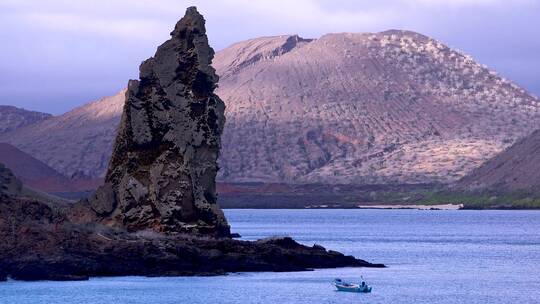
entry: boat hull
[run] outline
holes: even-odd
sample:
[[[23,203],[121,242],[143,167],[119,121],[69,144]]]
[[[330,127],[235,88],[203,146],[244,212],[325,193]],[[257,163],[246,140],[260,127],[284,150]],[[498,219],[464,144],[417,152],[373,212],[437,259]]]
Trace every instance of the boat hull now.
[[[352,292],[367,293],[371,292],[371,287],[367,286],[363,287],[359,286],[346,286],[335,284],[334,285],[338,291]]]

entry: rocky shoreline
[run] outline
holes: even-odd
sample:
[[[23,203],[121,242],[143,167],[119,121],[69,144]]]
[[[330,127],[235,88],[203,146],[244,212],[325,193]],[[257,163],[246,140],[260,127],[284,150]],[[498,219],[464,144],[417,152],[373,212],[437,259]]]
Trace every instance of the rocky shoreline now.
[[[100,225],[81,225],[70,222],[60,209],[55,209],[44,203],[27,199],[16,199],[3,196],[0,200],[0,234],[2,238],[0,245],[0,279],[12,278],[18,280],[82,280],[97,276],[124,276],[128,275],[149,276],[170,276],[221,275],[232,272],[273,271],[302,271],[317,268],[356,267],[385,267],[381,264],[374,264],[315,245],[310,247],[299,244],[289,237],[271,238],[253,242],[224,238],[219,238],[185,235],[166,235],[149,231],[129,232]],[[9,218],[2,216],[10,214]]]

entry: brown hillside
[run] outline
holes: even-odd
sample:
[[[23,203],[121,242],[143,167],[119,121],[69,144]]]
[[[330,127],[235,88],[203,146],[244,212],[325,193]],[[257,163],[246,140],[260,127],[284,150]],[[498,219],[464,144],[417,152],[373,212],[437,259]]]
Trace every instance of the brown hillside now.
[[[461,189],[472,190],[518,191],[540,192],[540,129],[509,148],[473,171],[457,183],[457,187]]]
[[[14,175],[26,185],[38,190],[51,193],[58,192],[77,191],[96,188],[97,182],[89,180],[84,181],[82,180],[75,181],[67,178],[42,162],[16,148],[10,144],[0,143],[0,162],[12,171]]]
[[[52,115],[50,114],[26,110],[11,106],[0,105],[0,135],[16,130],[16,129],[37,123],[52,117]]]
[[[223,136],[219,180],[229,182],[259,181],[266,182],[317,183],[424,183],[456,181],[513,143],[540,127],[538,99],[465,55],[423,35],[414,32],[393,30],[379,33],[353,33],[329,34],[317,39],[304,39],[294,35],[258,38],[237,43],[217,53],[213,64],[221,78],[216,92],[225,101],[227,122]],[[104,176],[125,94],[121,93],[78,108],[63,115],[10,133],[2,138],[68,176]]]

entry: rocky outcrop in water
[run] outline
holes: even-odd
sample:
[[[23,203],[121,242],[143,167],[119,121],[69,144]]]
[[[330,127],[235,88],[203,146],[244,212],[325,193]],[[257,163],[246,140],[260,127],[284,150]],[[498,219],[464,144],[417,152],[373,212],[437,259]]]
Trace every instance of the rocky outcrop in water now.
[[[302,245],[287,237],[265,239],[252,242],[231,239],[228,224],[216,203],[215,180],[221,133],[224,121],[222,102],[213,92],[217,79],[210,64],[213,52],[208,45],[204,28],[204,20],[195,8],[189,8],[172,33],[172,38],[159,47],[156,56],[144,62],[141,67],[141,80],[130,82],[120,130],[118,134],[106,181],[91,199],[73,205],[19,195],[16,190],[19,183],[8,171],[0,168],[0,280],[8,277],[24,280],[79,280],[94,276],[142,275],[151,276],[218,274],[242,271],[298,271],[312,268],[351,267],[384,267],[314,245],[310,247]]]
[[[311,247],[301,245],[289,238],[268,239],[255,242],[242,241],[225,238],[203,238],[168,235],[157,233],[133,233],[92,225],[80,225],[71,223],[59,209],[38,201],[10,198],[9,202],[0,199],[0,280],[8,275],[13,279],[24,280],[79,280],[94,276],[119,276],[132,275],[155,276],[200,275],[220,275],[228,272],[249,271],[299,271],[314,268],[349,267],[383,267],[383,265],[374,264],[335,252],[316,245]],[[9,213],[9,218],[2,216]]]
[[[56,204],[25,196],[19,195],[21,184],[8,170],[0,165],[0,282],[9,278],[21,280],[82,280],[94,276],[117,276],[134,275],[157,276],[200,275],[215,275],[241,271],[299,271],[314,268],[351,267],[385,267],[381,264],[373,264],[315,245],[310,247],[302,245],[287,237],[263,239],[256,242],[239,241],[226,238],[213,238],[151,232],[133,233],[120,229],[115,229],[95,223],[80,224],[72,222],[69,215],[77,211],[64,204]]]
[[[104,185],[90,201],[92,208],[106,225],[124,227],[131,231],[150,229],[161,232],[181,232],[214,233],[218,235],[229,235],[229,227],[222,212],[216,203],[215,181],[221,134],[225,122],[223,101],[214,92],[218,78],[210,64],[215,53],[208,44],[203,17],[194,8],[190,8],[171,34],[171,39],[159,46],[155,55],[140,65],[140,80],[130,80],[126,94],[126,101],[118,134]]]

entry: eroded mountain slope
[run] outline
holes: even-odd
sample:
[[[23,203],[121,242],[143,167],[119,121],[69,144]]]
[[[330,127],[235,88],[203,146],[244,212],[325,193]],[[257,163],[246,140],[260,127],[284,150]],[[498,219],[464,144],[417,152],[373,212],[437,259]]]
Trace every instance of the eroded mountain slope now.
[[[314,40],[291,35],[259,38],[237,43],[217,53],[213,64],[220,78],[217,94],[225,101],[227,121],[223,135],[219,179],[231,182],[254,181],[279,182],[368,183],[403,182],[407,183],[448,182],[457,180],[502,150],[539,127],[539,99],[476,62],[472,58],[427,37],[413,32],[393,30],[379,33],[329,34]],[[122,93],[79,108],[66,114],[20,130],[2,139],[8,141],[66,175],[104,176],[124,97]]]
[[[540,129],[510,147],[467,175],[457,183],[457,188],[468,190],[515,191],[524,191],[536,193],[540,192]]]
[[[27,126],[44,120],[53,116],[50,114],[32,111],[27,110],[11,106],[0,105],[0,136],[5,133],[13,131],[19,128]]]
[[[269,38],[256,39],[238,44],[218,53],[216,57],[218,75],[222,75],[218,93],[227,103],[227,123],[224,134],[221,178],[228,181],[285,181],[345,183],[354,182],[445,182],[457,179],[538,126],[538,99],[464,55],[420,34],[394,30],[375,34],[328,34],[316,40],[297,43],[291,50],[289,40],[302,40],[295,36],[275,37],[274,41],[290,46],[282,51],[269,51],[266,45],[275,50],[276,45],[268,42]],[[253,51],[281,56],[263,56],[249,66],[238,62],[236,58],[254,57]]]
[[[41,122],[17,130],[0,137],[0,142],[4,141],[12,144],[27,153],[44,162],[64,175],[75,178],[86,177],[102,177],[107,167],[109,160],[114,139],[119,122],[125,97],[125,89],[113,96],[106,97],[94,102],[86,104],[62,115],[53,117]]]

